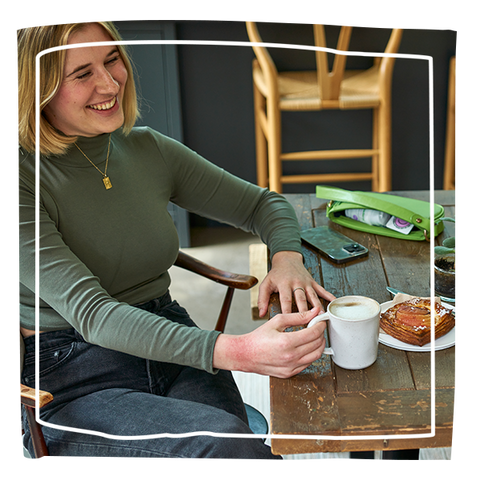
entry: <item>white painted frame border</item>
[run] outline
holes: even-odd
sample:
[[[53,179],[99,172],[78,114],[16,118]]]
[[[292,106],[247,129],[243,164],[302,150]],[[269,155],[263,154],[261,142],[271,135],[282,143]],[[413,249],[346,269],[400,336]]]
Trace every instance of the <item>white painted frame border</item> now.
[[[428,62],[429,106],[429,153],[430,173],[429,177],[430,195],[430,232],[435,232],[434,211],[434,164],[433,65],[433,57],[427,55],[375,53],[371,52],[346,52],[333,49],[303,45],[293,45],[278,43],[271,43],[191,40],[130,40],[123,41],[81,43],[50,48],[42,51],[36,56],[35,96],[36,120],[35,166],[37,174],[35,178],[35,335],[35,376],[36,402],[39,403],[40,378],[40,363],[39,359],[40,345],[40,234],[40,94],[40,59],[45,55],[60,50],[68,50],[76,48],[117,45],[192,45],[238,47],[245,47],[262,46],[268,48],[287,48],[293,50],[299,50],[322,51],[337,54],[358,57],[385,57],[402,58],[412,60],[423,60]],[[253,438],[318,440],[390,440],[416,438],[435,438],[435,331],[431,328],[430,367],[431,403],[430,407],[431,415],[431,429],[430,433],[411,435],[347,435],[343,436],[321,435],[279,435],[271,434],[265,435],[204,432],[191,432],[179,434],[164,433],[155,435],[129,436],[110,435],[105,433],[53,424],[40,419],[40,410],[36,408],[36,419],[39,424],[49,428],[71,432],[98,436],[118,440],[148,440],[156,438],[183,438],[203,435],[208,436],[228,438]],[[430,249],[430,286],[435,285],[435,280],[433,264],[434,258],[433,242]],[[433,287],[429,295],[433,306],[435,296]],[[432,325],[436,324],[432,317]]]

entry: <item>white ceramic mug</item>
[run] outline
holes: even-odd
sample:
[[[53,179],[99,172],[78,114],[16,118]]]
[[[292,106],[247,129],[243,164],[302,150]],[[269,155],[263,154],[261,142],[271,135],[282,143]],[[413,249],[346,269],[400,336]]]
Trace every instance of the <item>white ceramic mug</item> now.
[[[380,306],[375,300],[361,296],[344,296],[336,299],[328,305],[327,312],[314,318],[309,322],[308,328],[321,321],[329,321],[328,331],[331,348],[325,348],[324,353],[332,356],[334,363],[339,366],[346,369],[360,369],[368,367],[376,361],[378,349]]]

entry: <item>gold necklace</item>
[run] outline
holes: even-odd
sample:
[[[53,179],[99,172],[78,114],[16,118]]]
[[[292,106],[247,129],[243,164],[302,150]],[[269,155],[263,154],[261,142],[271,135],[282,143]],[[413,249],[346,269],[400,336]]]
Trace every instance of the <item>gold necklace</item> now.
[[[106,190],[112,188],[112,184],[108,176],[107,177],[107,172],[109,156],[110,149],[111,133],[109,136],[109,140],[107,153],[106,162],[105,172],[102,172],[88,157],[80,148],[76,143],[74,143],[75,145],[79,150],[85,157],[93,166],[95,169],[101,173],[103,177],[103,182]]]

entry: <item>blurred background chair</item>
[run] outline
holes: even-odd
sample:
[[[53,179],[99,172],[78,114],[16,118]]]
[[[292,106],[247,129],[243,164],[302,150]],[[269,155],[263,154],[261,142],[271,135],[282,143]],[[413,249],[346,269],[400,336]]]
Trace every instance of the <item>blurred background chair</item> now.
[[[445,150],[444,173],[444,190],[455,190],[455,99],[456,77],[456,58],[455,56],[450,59],[448,92],[447,109],[446,139]]]
[[[391,91],[392,75],[395,57],[375,57],[373,66],[366,70],[349,70],[345,69],[347,56],[335,53],[332,70],[328,64],[328,54],[324,51],[316,51],[316,71],[278,71],[266,47],[252,44],[256,58],[253,62],[254,107],[258,185],[280,193],[284,184],[289,183],[337,182],[371,180],[373,191],[387,191],[391,189]],[[281,111],[308,111],[326,109],[371,109],[373,113],[372,132],[372,149],[327,150],[283,153],[282,148],[282,134]],[[294,175],[283,175],[282,162],[300,160],[330,160],[372,157],[371,172],[353,173],[346,172],[339,166],[339,173]],[[399,29],[393,29],[384,53],[393,54],[398,51],[403,31]],[[348,51],[352,28],[343,26],[340,30],[336,50]],[[326,47],[325,29],[323,25],[313,25],[315,47]],[[250,42],[263,42],[255,22],[245,22]]]
[[[227,292],[214,330],[224,332],[227,318],[235,289],[248,290],[259,282],[255,276],[232,273],[215,268],[180,251],[174,266],[182,268],[221,284],[227,287]],[[49,455],[40,424],[36,420],[35,414],[36,408],[40,408],[52,401],[54,397],[48,392],[38,391],[39,401],[37,405],[35,390],[21,384],[21,403],[25,408],[33,445],[35,458]],[[245,404],[249,426],[254,434],[263,435],[268,434],[268,422],[260,412],[252,406]],[[30,455],[25,451],[26,457]],[[23,352],[23,344],[20,352]],[[21,345],[23,341],[21,337]]]

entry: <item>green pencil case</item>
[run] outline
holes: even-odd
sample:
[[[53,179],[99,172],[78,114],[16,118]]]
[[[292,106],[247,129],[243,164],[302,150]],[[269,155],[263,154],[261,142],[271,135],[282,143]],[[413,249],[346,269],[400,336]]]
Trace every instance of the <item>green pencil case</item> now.
[[[430,203],[425,201],[383,193],[351,191],[329,186],[316,186],[316,197],[330,200],[327,206],[326,215],[331,221],[345,227],[360,231],[401,239],[417,241],[429,240],[431,235],[430,214]],[[345,209],[360,209],[379,210],[414,225],[413,229],[407,234],[395,231],[383,226],[373,226],[345,216]],[[444,214],[444,207],[435,203],[433,207],[434,223],[433,235],[436,236],[442,232],[444,228],[442,218]]]

